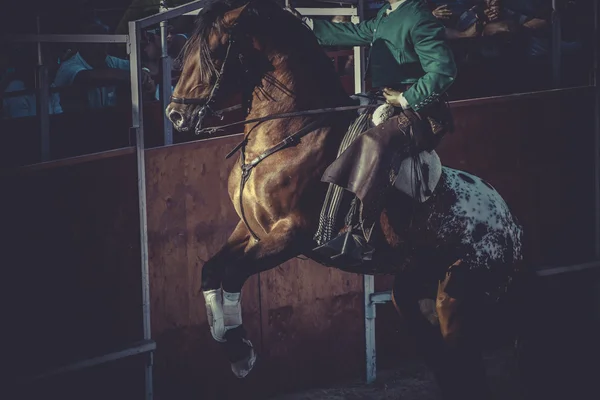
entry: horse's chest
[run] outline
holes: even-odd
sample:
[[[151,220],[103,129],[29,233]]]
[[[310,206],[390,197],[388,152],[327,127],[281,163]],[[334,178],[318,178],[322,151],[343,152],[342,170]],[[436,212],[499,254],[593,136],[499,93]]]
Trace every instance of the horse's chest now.
[[[268,230],[268,226],[292,212],[297,205],[301,194],[305,192],[307,178],[300,173],[292,171],[292,166],[273,156],[250,171],[245,179],[239,167],[230,174],[229,187],[229,195],[239,216],[243,215],[249,222],[254,221]]]

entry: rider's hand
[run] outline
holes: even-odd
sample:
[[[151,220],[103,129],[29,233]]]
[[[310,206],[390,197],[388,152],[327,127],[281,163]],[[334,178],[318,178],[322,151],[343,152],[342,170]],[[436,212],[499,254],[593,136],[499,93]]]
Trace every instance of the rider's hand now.
[[[450,18],[453,15],[451,10],[448,9],[448,5],[444,4],[436,8],[432,11],[432,14],[438,19],[446,20]]]
[[[384,88],[383,92],[383,96],[385,97],[387,103],[395,107],[400,107],[404,109],[409,108],[408,103],[401,92],[388,88]]]

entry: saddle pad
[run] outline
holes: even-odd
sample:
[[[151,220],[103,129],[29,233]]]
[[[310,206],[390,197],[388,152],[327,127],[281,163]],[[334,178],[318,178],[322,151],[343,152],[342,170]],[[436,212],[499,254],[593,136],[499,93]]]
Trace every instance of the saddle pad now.
[[[442,166],[439,157],[435,151],[423,151],[416,156],[407,158],[402,161],[394,182],[394,187],[419,202],[424,202],[430,197],[440,179],[442,171]],[[372,122],[377,126],[393,116],[395,112],[394,107],[388,104],[383,104],[376,109],[373,113]]]
[[[430,152],[424,151],[418,154],[414,157],[407,158],[402,161],[394,183],[394,187],[419,202],[424,202],[430,198],[440,179],[442,171],[442,165],[439,157],[434,150]]]

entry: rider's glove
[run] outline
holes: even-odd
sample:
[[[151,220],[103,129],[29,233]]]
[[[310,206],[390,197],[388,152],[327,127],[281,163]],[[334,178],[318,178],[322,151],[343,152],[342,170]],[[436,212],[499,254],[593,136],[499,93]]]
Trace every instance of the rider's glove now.
[[[407,100],[404,98],[403,93],[389,88],[384,88],[383,93],[387,103],[395,107],[400,107],[404,109],[410,108],[409,107]]]

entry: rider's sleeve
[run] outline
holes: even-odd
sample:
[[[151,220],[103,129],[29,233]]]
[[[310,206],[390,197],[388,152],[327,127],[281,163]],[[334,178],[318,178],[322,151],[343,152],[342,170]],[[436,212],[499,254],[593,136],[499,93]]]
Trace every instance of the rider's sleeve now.
[[[313,31],[321,45],[326,46],[351,46],[368,45],[372,42],[375,19],[369,20],[355,24],[351,22],[335,23],[323,20],[313,20]]]
[[[409,107],[416,111],[421,109],[434,101],[448,89],[454,81],[457,72],[454,57],[452,51],[446,43],[444,27],[439,22],[433,18],[423,18],[411,29],[411,37],[414,44],[414,48],[425,74],[416,83],[403,93]]]

